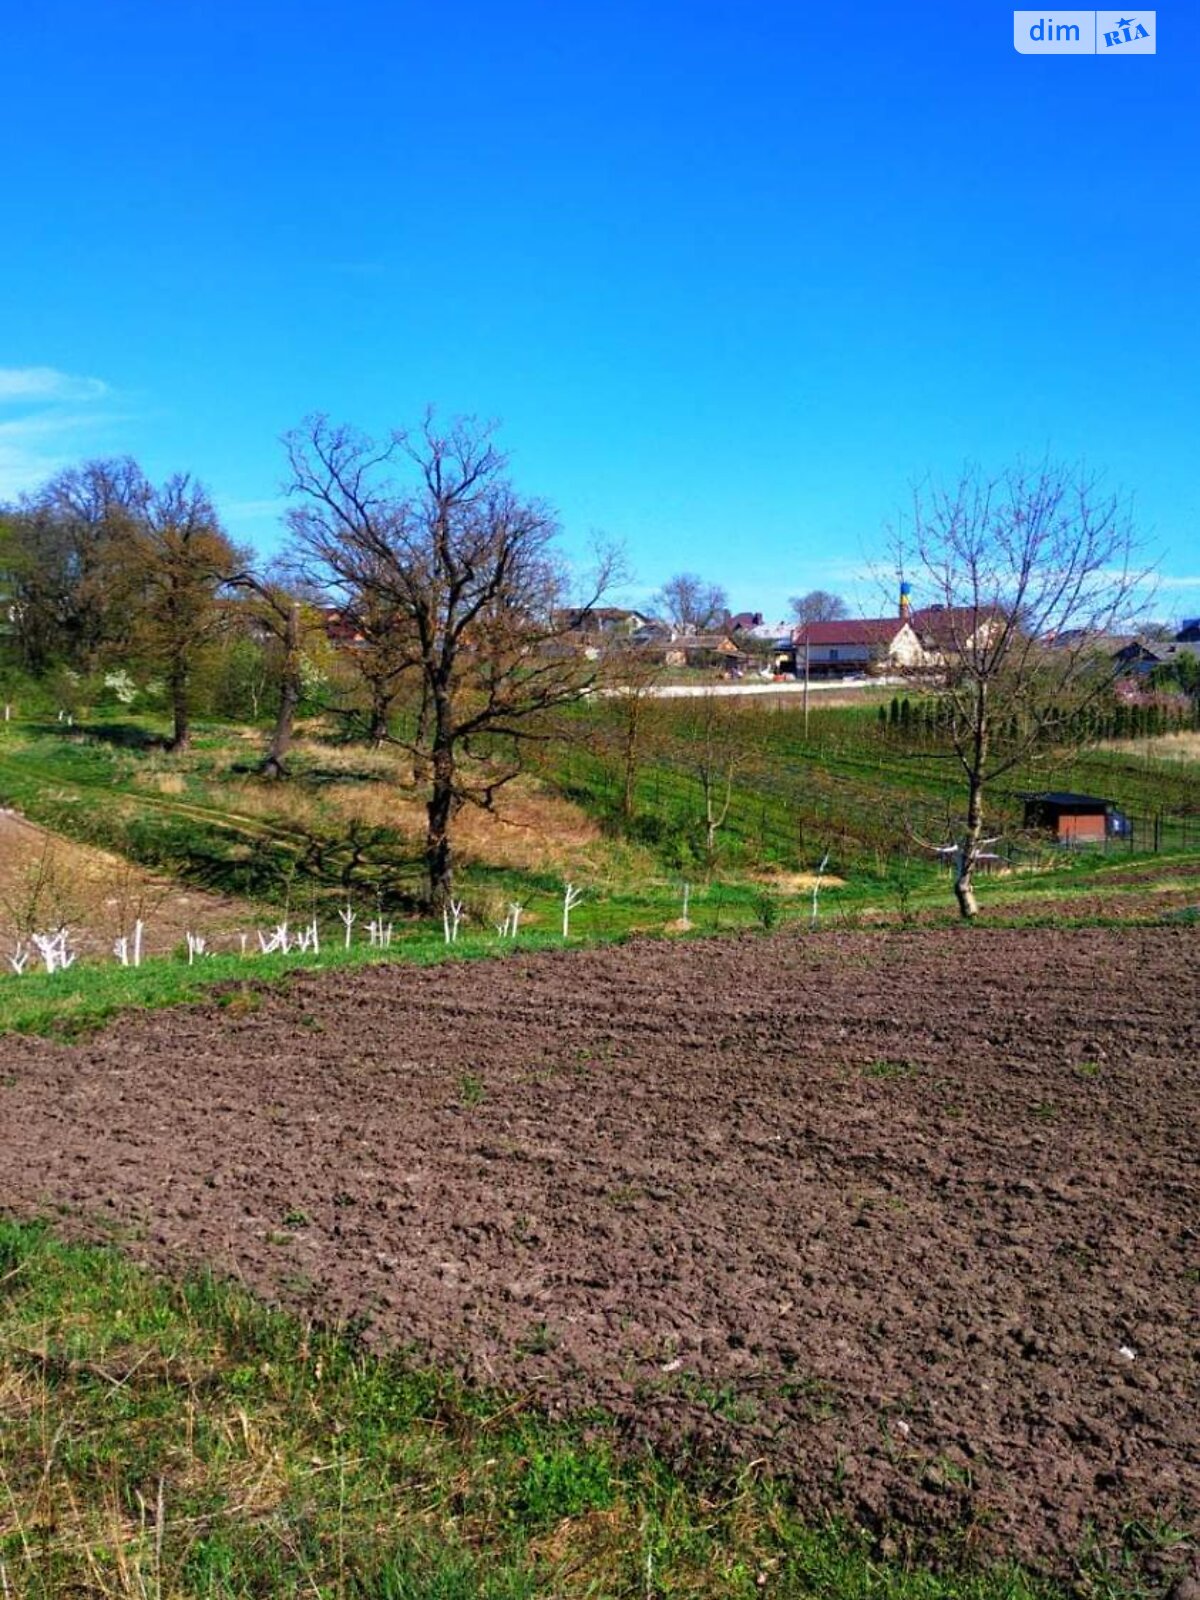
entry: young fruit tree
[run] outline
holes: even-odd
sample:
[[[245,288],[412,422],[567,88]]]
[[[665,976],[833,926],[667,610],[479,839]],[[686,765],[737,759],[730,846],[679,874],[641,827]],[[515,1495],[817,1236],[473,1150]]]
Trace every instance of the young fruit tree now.
[[[622,822],[627,826],[633,822],[636,809],[638,779],[656,740],[655,711],[658,703],[656,697],[663,673],[661,656],[644,649],[629,647],[618,649],[609,655],[605,664],[607,704],[602,742],[619,777],[621,791],[620,808]]]
[[[718,836],[727,823],[737,782],[745,777],[754,759],[735,702],[710,692],[685,700],[674,722],[676,739],[671,762],[695,781],[698,791],[703,859],[710,878],[717,867]]]
[[[1125,500],[1103,490],[1088,471],[1045,461],[990,477],[972,465],[953,484],[918,488],[908,517],[896,533],[898,571],[928,600],[915,619],[927,653],[922,673],[939,700],[940,718],[965,788],[965,811],[954,842],[954,890],[962,916],[972,918],[978,910],[973,878],[984,842],[985,797],[989,784],[1018,767],[1063,752],[1082,738],[1083,712],[1110,688],[1117,670],[1103,641],[1142,609],[1149,572],[1137,564],[1134,531]]]
[[[488,427],[464,418],[439,428],[431,411],[417,430],[396,430],[379,441],[317,415],[287,437],[293,552],[300,570],[341,604],[395,618],[392,640],[403,670],[419,683],[420,716],[387,736],[409,752],[427,794],[425,855],[429,906],[438,915],[454,898],[454,821],[467,803],[490,809],[500,789],[522,771],[529,746],[560,734],[552,715],[590,692],[599,669],[565,642],[575,613],[568,605],[568,573],[554,546],[559,529],[550,507],[516,492]],[[614,574],[613,557],[601,556],[582,605],[598,604]]]

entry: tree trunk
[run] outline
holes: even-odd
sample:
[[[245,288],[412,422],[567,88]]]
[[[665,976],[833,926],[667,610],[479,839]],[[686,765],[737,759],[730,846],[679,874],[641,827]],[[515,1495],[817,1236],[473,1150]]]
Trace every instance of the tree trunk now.
[[[957,866],[954,890],[962,918],[970,920],[978,914],[978,905],[973,886],[973,874],[979,850],[983,824],[982,788],[973,779],[970,786],[966,831],[957,851]]]
[[[189,747],[191,735],[188,673],[185,665],[173,668],[170,679],[173,714],[173,736],[168,749],[174,752],[184,752]]]
[[[631,823],[634,816],[639,760],[640,707],[629,705],[626,709],[627,720],[625,729],[624,746],[622,809],[622,819],[626,825]]]
[[[432,705],[428,684],[423,682],[419,709],[414,737],[414,749],[412,767],[414,784],[419,786],[428,783],[430,778],[430,764],[425,752],[425,747],[428,736]]]
[[[284,667],[279,709],[269,746],[260,766],[261,776],[278,780],[286,775],[285,758],[293,737],[293,725],[302,690],[300,663],[299,632],[299,606],[293,605],[289,612],[286,626]]]
[[[432,766],[432,789],[427,805],[426,861],[429,884],[429,907],[435,915],[443,911],[453,895],[453,849],[451,835],[451,824],[457,808],[453,782],[454,768],[451,752],[444,748],[434,751]]]
[[[372,690],[372,697],[368,736],[371,749],[380,749],[387,739],[389,731],[388,722],[389,697],[385,688],[380,684],[374,684]]]

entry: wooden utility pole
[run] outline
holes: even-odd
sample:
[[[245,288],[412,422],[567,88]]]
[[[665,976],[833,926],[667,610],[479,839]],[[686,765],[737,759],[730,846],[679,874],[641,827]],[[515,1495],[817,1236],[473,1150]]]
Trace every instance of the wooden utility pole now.
[[[804,731],[806,742],[809,734],[809,697],[810,663],[809,629],[806,623],[804,639],[804,672],[803,707]]]

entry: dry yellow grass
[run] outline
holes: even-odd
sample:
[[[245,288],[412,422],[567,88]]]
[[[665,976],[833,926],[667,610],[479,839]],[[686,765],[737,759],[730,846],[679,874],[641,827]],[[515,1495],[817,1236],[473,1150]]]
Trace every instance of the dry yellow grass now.
[[[455,822],[459,860],[533,871],[573,870],[589,862],[602,846],[602,835],[596,824],[577,807],[540,789],[532,780],[517,779],[498,794],[494,812],[466,805]],[[345,820],[394,829],[416,845],[423,838],[426,820],[423,794],[411,788],[379,783],[331,784],[322,796]]]
[[[323,816],[321,797],[311,791],[286,783],[266,784],[252,777],[243,780],[204,784],[201,795],[204,804],[233,815],[268,821],[301,829],[317,829],[321,824]]]
[[[184,794],[186,786],[184,775],[178,771],[149,768],[142,772],[135,774],[133,782],[139,787],[154,793],[169,796]]]
[[[12,811],[0,811],[0,949],[7,948],[16,938],[66,925],[72,930],[74,944],[86,953],[109,953],[114,938],[131,932],[136,919],[145,923],[144,949],[147,954],[164,953],[179,944],[187,931],[213,936],[253,926],[257,912],[248,903],[173,884],[110,852],[73,842],[31,823]]]
[[[789,872],[782,870],[777,872],[765,872],[754,875],[756,881],[768,887],[787,893],[799,893],[811,891],[819,882],[822,889],[843,887],[846,880],[828,872],[818,879],[817,874],[809,872]]]
[[[377,750],[360,745],[338,745],[304,738],[295,740],[292,747],[293,756],[310,767],[326,773],[335,772],[366,774],[393,781],[405,781],[411,769],[411,760],[399,749],[384,747]]]
[[[1138,756],[1151,759],[1187,763],[1200,763],[1200,731],[1183,731],[1146,738],[1105,741],[1100,748],[1124,755]]]

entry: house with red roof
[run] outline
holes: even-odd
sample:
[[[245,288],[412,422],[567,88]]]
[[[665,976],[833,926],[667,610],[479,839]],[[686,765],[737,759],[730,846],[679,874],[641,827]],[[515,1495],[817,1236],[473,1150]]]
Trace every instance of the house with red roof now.
[[[908,619],[925,653],[925,665],[935,665],[963,655],[976,648],[985,648],[994,631],[1003,625],[1004,617],[995,607],[933,605],[908,611]]]
[[[800,675],[807,669],[811,676],[841,676],[919,667],[925,664],[925,652],[920,639],[908,620],[901,618],[873,618],[803,623],[797,624],[792,635],[797,671]]]

